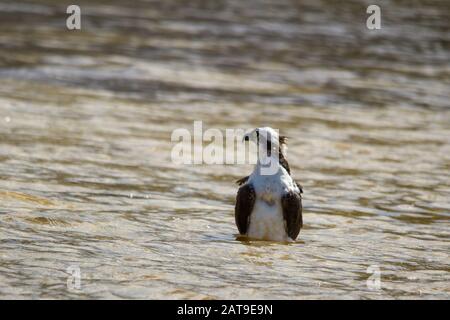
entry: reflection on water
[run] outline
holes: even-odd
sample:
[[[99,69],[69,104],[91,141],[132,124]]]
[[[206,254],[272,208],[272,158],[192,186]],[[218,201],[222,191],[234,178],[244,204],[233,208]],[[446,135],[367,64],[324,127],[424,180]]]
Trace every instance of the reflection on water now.
[[[365,29],[365,6],[359,1],[339,3],[332,1],[136,1],[131,5],[121,1],[81,1],[83,31],[65,30],[65,7],[57,1],[0,2],[0,298],[378,298],[449,298],[450,264],[450,206],[449,11],[449,1],[416,1],[414,7],[403,1],[384,1],[382,29],[376,32]],[[192,129],[193,120],[202,120],[205,127],[242,128],[270,125],[290,137],[288,156],[295,177],[304,185],[304,227],[296,244],[237,241],[233,213],[236,179],[249,172],[250,166],[177,166],[170,161],[170,134],[176,128]],[[381,291],[368,290],[366,269],[373,264],[381,269]],[[70,266],[81,268],[81,290],[68,290],[66,285]]]

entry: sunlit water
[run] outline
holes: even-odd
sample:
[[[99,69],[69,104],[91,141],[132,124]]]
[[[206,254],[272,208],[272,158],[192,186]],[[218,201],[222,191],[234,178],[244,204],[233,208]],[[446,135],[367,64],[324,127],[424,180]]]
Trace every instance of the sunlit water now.
[[[294,299],[331,298],[450,298],[450,130],[449,1],[424,2],[383,1],[382,30],[369,32],[365,26],[367,3],[326,1],[134,1],[78,1],[82,8],[82,31],[66,31],[66,7],[58,1],[0,2],[0,298],[283,298]],[[236,240],[234,217],[235,180],[251,172],[251,165],[175,165],[171,160],[171,132],[178,128],[193,129],[193,120],[202,120],[205,128],[250,128],[268,124],[290,137],[288,157],[294,176],[304,185],[304,228],[295,244]],[[67,270],[81,269],[80,289],[75,288]],[[368,270],[380,270],[381,290],[366,284],[376,283]]]

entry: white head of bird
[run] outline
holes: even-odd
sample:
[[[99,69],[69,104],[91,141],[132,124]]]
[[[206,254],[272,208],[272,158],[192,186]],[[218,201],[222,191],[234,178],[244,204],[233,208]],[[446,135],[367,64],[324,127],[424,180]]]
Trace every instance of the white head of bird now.
[[[277,173],[279,168],[279,135],[278,130],[275,130],[269,127],[260,127],[262,128],[257,128],[248,133],[244,135],[243,140],[255,143],[258,148],[258,160],[256,166],[260,171],[260,175],[273,175]]]

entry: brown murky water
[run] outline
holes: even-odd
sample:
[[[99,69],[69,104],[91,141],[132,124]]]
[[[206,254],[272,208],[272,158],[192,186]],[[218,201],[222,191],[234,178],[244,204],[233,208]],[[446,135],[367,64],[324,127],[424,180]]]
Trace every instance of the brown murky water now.
[[[66,6],[59,1],[0,1],[0,298],[277,298],[300,299],[323,298],[450,298],[450,89],[450,1],[382,1],[382,30],[369,32],[365,26],[367,2],[353,1],[255,1],[77,1],[82,9],[82,32],[65,30]],[[179,128],[192,130],[193,120],[202,120],[205,128],[246,128],[269,125],[290,137],[288,157],[295,177],[304,185],[304,227],[296,244],[237,241],[233,210],[236,187],[234,181],[251,170],[250,165],[175,165],[170,159],[172,130]],[[368,268],[380,270],[381,290],[371,290],[367,285]],[[79,268],[81,276],[80,289],[73,288],[67,269]]]

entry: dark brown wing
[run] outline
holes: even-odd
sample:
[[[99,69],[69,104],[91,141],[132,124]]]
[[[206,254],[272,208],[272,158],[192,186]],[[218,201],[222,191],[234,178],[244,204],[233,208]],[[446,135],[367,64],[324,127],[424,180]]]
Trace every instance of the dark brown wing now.
[[[255,198],[255,192],[253,187],[251,184],[247,184],[239,188],[236,199],[235,212],[235,220],[240,234],[246,234],[250,220],[250,216],[254,206]]]
[[[296,181],[294,179],[294,182],[300,191],[300,193],[303,193],[303,189],[302,185],[301,185]]]
[[[281,201],[283,211],[283,215],[286,222],[286,231],[289,237],[294,241],[297,237],[303,224],[302,217],[302,206],[300,194],[295,192],[291,191],[282,196]]]
[[[245,176],[247,177],[244,177],[240,179],[239,178],[236,182],[239,186],[245,184],[249,178],[249,176]]]

